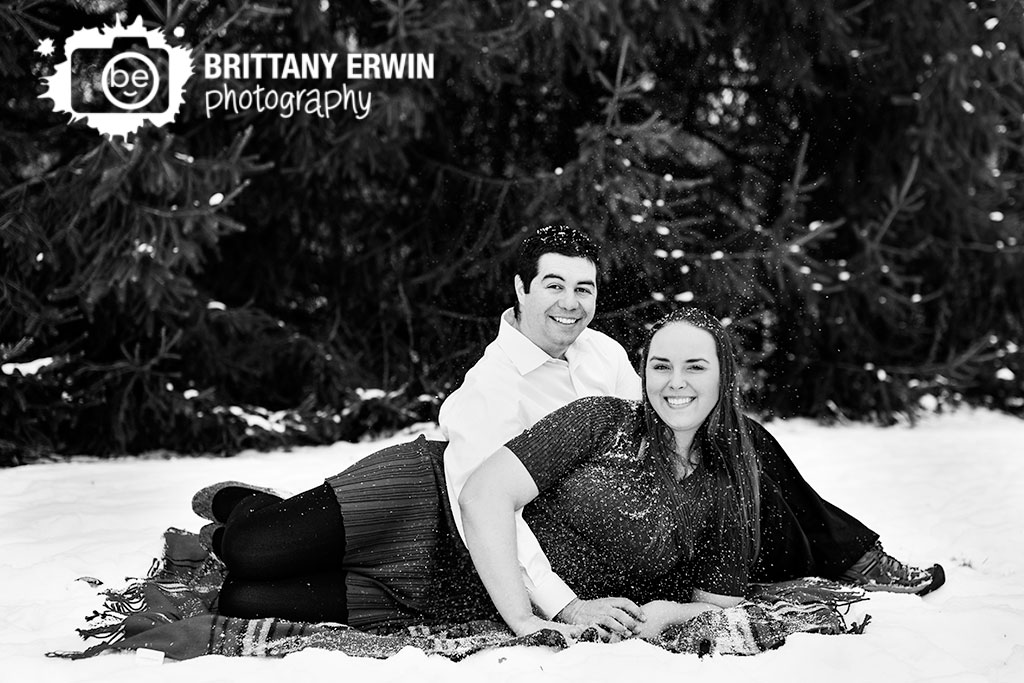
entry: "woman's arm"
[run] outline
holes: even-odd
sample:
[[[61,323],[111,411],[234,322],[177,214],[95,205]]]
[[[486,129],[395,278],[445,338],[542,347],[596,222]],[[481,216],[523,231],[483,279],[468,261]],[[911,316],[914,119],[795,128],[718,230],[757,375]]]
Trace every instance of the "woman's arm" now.
[[[555,628],[554,623],[545,621],[534,615],[528,594],[522,579],[517,554],[515,523],[515,512],[537,497],[539,492],[533,479],[523,464],[509,449],[502,447],[489,458],[469,477],[459,497],[467,546],[477,571],[496,608],[509,627],[518,635],[525,635],[541,628]]]
[[[543,628],[556,629],[573,639],[586,627],[595,626],[607,634],[627,635],[636,630],[644,617],[642,610],[631,600],[619,597],[590,600],[574,600],[562,613],[563,623],[547,621],[535,615],[521,574],[516,538],[515,513],[540,494],[535,481],[518,457],[507,448],[503,446],[470,476],[459,497],[467,546],[479,576],[503,619],[517,635],[525,635]]]
[[[692,601],[695,603],[706,603],[718,608],[726,608],[733,607],[744,601],[743,597],[732,596],[716,594],[698,589],[694,589],[692,595]]]

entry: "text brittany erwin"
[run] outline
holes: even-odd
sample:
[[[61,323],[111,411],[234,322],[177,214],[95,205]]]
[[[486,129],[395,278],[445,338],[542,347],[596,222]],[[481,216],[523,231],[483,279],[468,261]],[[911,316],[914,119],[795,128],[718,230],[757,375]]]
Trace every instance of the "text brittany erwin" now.
[[[206,115],[218,109],[236,114],[252,110],[259,112],[277,110],[281,117],[289,118],[298,111],[328,119],[336,110],[350,111],[359,120],[370,114],[373,93],[360,86],[354,87],[344,84],[340,89],[320,87],[286,88],[267,87],[261,84],[251,88],[241,87],[240,81],[274,82],[284,84],[291,82],[318,83],[331,82],[339,55],[334,53],[290,54],[280,53],[207,53],[204,57],[204,75],[206,80],[223,80],[219,87],[209,89],[205,95]],[[349,53],[346,57],[346,76],[349,81],[363,81],[405,79],[434,79],[434,55],[430,53]]]

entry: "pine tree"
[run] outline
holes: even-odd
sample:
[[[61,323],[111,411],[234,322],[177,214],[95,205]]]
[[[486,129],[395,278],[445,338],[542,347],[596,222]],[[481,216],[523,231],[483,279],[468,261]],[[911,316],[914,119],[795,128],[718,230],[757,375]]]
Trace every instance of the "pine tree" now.
[[[748,367],[744,385],[755,406],[772,413],[889,420],[912,412],[923,395],[970,400],[1020,412],[1024,407],[1021,187],[1022,103],[1022,9],[1010,0],[960,4],[918,0],[905,3],[677,0],[516,1],[418,0],[375,2],[45,2],[21,0],[0,7],[0,20],[15,39],[1,42],[0,207],[2,262],[0,449],[6,462],[22,462],[45,453],[121,453],[157,448],[197,451],[328,441],[427,419],[492,337],[495,317],[511,303],[512,255],[521,239],[544,223],[568,222],[588,230],[603,242],[598,327],[631,345],[636,329],[680,302],[705,306],[729,321]],[[65,56],[34,52],[42,36],[61,42],[77,28],[107,24],[120,10],[204,52],[332,52],[418,52],[436,55],[435,79],[350,82],[340,68],[330,82],[273,84],[283,89],[356,87],[374,96],[369,116],[204,111],[208,88],[251,89],[256,81],[193,79],[176,123],[112,143],[39,100],[39,78]],[[33,374],[37,359],[54,359]]]

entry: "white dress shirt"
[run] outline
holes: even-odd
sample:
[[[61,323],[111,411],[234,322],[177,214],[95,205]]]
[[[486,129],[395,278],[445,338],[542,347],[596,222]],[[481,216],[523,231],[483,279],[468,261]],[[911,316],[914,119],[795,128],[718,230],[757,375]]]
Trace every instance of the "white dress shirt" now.
[[[564,360],[552,358],[512,326],[513,315],[510,308],[501,316],[497,339],[487,346],[483,358],[468,372],[462,385],[445,400],[440,409],[439,420],[441,431],[449,442],[443,455],[448,494],[459,533],[465,538],[458,497],[470,474],[497,449],[553,411],[579,398],[609,395],[629,399],[640,399],[641,383],[621,345],[602,333],[587,328],[566,351]],[[552,618],[577,596],[554,572],[535,537],[519,512],[517,516],[518,558],[525,574],[524,579],[532,601],[547,618]]]

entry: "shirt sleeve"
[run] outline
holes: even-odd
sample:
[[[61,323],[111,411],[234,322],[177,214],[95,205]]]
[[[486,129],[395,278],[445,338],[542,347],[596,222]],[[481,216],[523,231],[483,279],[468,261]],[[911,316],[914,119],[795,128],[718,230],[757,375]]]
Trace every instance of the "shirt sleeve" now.
[[[484,392],[476,390],[471,386],[466,386],[453,395],[442,406],[439,417],[441,431],[448,441],[444,454],[444,468],[447,486],[452,495],[453,510],[459,495],[469,477],[481,464],[507,441],[523,431],[526,427],[514,404],[507,401],[489,400]],[[458,527],[461,533],[461,516],[457,516]]]
[[[501,397],[492,386],[489,399],[486,392],[476,390],[474,385],[463,387],[443,405],[439,419],[442,431],[449,441],[444,454],[444,467],[447,487],[457,528],[464,540],[464,532],[458,497],[472,472],[508,440],[524,431],[526,427],[525,418],[519,414],[517,401],[510,397]],[[518,558],[524,573],[524,582],[534,604],[546,618],[552,618],[575,598],[576,594],[552,569],[535,536],[523,519],[521,510],[516,516],[517,547]]]
[[[630,362],[628,356],[623,348],[619,345],[617,357],[618,370],[616,380],[615,396],[628,400],[641,400],[642,384],[640,378]]]

